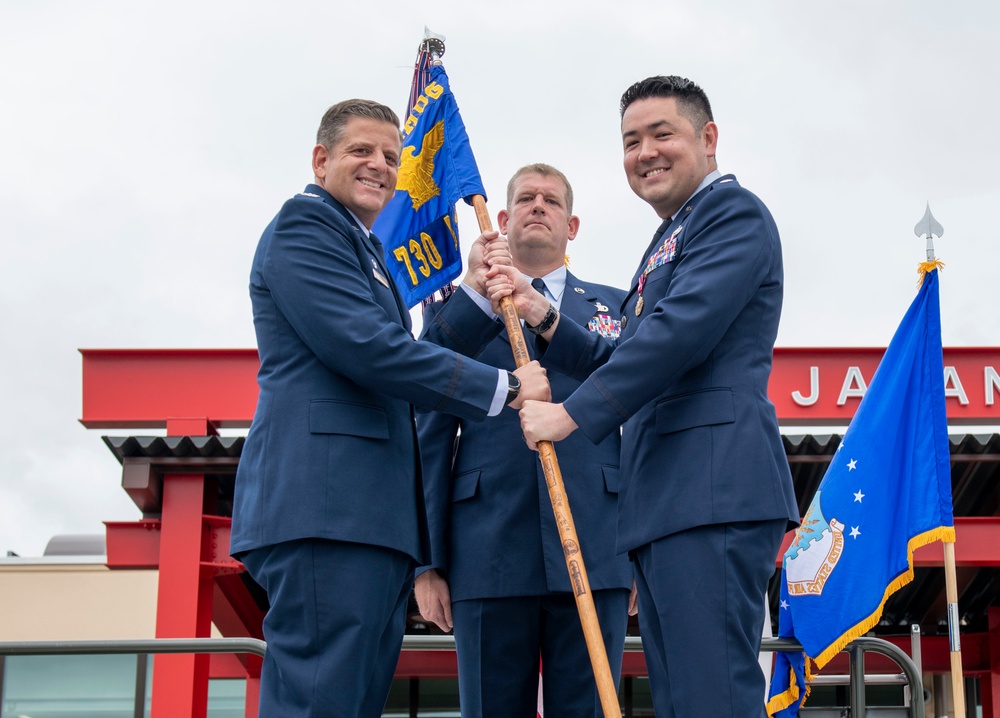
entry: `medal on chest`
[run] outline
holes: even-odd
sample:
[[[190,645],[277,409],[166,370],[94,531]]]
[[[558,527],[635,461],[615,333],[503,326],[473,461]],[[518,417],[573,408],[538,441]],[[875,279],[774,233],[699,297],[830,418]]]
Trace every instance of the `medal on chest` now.
[[[639,277],[637,292],[638,290],[638,298],[635,307],[635,315],[638,316],[642,313],[644,305],[644,298],[643,293],[646,277],[645,273]]]

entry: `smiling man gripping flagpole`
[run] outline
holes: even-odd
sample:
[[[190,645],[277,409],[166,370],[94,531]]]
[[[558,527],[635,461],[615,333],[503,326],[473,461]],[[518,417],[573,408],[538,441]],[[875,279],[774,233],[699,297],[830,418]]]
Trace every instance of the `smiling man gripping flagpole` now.
[[[888,347],[784,559],[779,612],[779,636],[794,638],[802,644],[805,654],[778,653],[767,712],[775,718],[795,716],[808,695],[809,659],[820,669],[854,639],[877,625],[888,597],[913,579],[913,551],[940,539],[953,560],[946,571],[953,654],[952,668],[956,672],[957,635],[957,600],[954,596],[954,524],[952,511],[950,458],[946,419],[938,283],[938,271],[943,264],[933,256],[932,234],[942,232],[927,212],[924,220],[928,242],[927,260],[920,265],[921,287]],[[965,716],[959,657],[954,699],[957,716]]]

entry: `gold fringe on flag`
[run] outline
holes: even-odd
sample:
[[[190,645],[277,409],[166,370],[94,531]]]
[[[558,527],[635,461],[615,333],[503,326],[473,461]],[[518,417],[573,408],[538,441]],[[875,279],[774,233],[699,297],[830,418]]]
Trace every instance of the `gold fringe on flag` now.
[[[814,677],[813,662],[807,655],[803,654],[804,658],[806,684],[803,691],[798,684],[798,680],[794,670],[790,672],[789,687],[783,692],[772,697],[765,706],[767,715],[772,718],[777,713],[796,703],[801,708],[812,691],[810,683]]]
[[[908,541],[908,567],[887,586],[882,599],[876,610],[869,616],[844,633],[841,637],[814,659],[818,670],[822,669],[834,656],[842,650],[854,639],[865,634],[877,624],[882,614],[887,599],[898,590],[912,581],[914,576],[913,565],[913,554],[916,549],[936,541],[955,542],[955,530],[953,526],[945,526],[933,529],[913,537]]]
[[[917,271],[919,276],[916,287],[920,287],[927,273],[931,271],[943,269],[945,265],[944,262],[937,258],[919,263]]]

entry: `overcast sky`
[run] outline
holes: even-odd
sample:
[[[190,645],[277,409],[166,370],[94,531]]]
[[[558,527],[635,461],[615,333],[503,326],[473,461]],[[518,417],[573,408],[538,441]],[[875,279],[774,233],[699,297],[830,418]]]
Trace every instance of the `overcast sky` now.
[[[708,91],[720,130],[718,163],[769,204],[783,236],[786,285],[779,346],[885,346],[915,293],[915,269],[925,250],[912,231],[928,202],[945,231],[936,252],[947,264],[940,283],[945,346],[1000,345],[997,274],[1000,143],[1000,5],[995,2],[836,2],[655,1],[357,2],[22,2],[0,1],[0,311],[0,551],[39,556],[53,534],[103,532],[102,520],[136,520],[140,514],[120,487],[120,467],[99,436],[147,432],[87,430],[81,426],[81,348],[225,348],[255,346],[247,287],[250,262],[260,233],[284,200],[310,182],[309,159],[319,117],[335,101],[357,96],[378,100],[404,112],[416,49],[425,25],[447,37],[446,66],[496,215],[511,172],[527,162],[546,161],[565,171],[574,186],[582,230],[570,247],[571,269],[584,279],[626,285],[659,220],[628,188],[621,167],[618,100],[629,83],[657,73],[694,78]],[[459,221],[467,244],[477,233],[472,208],[462,207]]]

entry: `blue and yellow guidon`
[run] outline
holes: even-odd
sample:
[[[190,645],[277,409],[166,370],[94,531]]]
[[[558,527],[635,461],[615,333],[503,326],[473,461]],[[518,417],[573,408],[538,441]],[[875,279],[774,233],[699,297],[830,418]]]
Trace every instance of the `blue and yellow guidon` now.
[[[431,67],[429,81],[413,105],[403,125],[403,145],[395,195],[372,228],[385,245],[387,265],[408,306],[413,306],[461,274],[462,262],[455,211],[456,201],[485,193],[463,122],[442,65]]]

